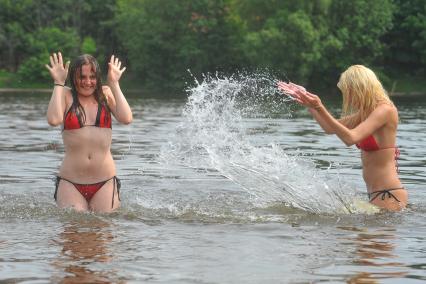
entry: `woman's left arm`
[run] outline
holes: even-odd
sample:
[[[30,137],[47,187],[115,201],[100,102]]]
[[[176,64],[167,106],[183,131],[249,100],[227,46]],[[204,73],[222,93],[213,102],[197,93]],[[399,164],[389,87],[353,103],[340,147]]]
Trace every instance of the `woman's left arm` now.
[[[126,67],[121,68],[121,62],[113,54],[108,64],[109,66],[107,79],[109,88],[112,94],[107,94],[107,96],[113,95],[113,100],[110,102],[108,104],[115,118],[121,123],[126,124],[130,124],[133,118],[131,109],[121,89],[119,84],[119,80],[124,71],[125,71]]]
[[[322,103],[319,97],[308,92],[302,87],[292,83],[288,84],[282,82],[279,86],[281,90],[292,96],[298,103],[310,109],[311,113],[324,129],[324,125],[329,131],[329,133],[334,133],[348,146],[356,144],[372,134],[378,129],[387,123],[392,114],[392,106],[385,104],[380,105],[369,115],[367,119],[355,127],[351,129],[336,119],[330,114]]]
[[[392,106],[384,104],[379,106],[369,115],[367,119],[352,129],[350,129],[341,123],[330,114],[321,103],[320,105],[315,108],[317,115],[321,117],[324,121],[334,129],[334,133],[348,146],[353,145],[361,141],[371,135],[388,122],[389,118],[392,114]]]

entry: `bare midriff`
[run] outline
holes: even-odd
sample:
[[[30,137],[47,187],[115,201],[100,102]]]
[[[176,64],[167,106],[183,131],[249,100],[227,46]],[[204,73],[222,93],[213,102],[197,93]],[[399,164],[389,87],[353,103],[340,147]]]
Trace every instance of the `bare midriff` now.
[[[86,126],[79,129],[63,131],[62,135],[65,148],[65,156],[61,165],[59,175],[76,183],[89,184],[99,182],[115,176],[116,172],[115,165],[110,151],[112,138],[112,132],[110,128],[102,128],[90,126]]]
[[[402,187],[402,185],[399,179],[397,171],[397,166],[395,158],[395,148],[388,148],[375,151],[362,151],[361,155],[363,168],[363,177],[365,182],[367,186],[368,192],[371,192],[384,189]]]

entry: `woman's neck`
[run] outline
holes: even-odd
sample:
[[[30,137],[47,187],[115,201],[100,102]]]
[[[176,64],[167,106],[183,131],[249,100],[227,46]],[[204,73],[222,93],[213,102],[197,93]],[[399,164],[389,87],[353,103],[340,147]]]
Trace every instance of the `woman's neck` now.
[[[85,104],[83,105],[92,104],[97,104],[97,101],[94,95],[87,96],[79,95],[78,94],[78,99],[81,105]]]

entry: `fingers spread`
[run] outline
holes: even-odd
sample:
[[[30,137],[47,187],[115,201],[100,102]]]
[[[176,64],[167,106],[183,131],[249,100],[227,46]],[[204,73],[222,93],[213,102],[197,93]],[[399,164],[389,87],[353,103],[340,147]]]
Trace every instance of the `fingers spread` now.
[[[283,88],[281,86],[280,90],[284,93],[290,95],[296,95],[294,91],[289,89]]]
[[[50,58],[50,63],[52,67],[54,66],[54,62],[53,55],[52,55],[48,58]]]
[[[58,62],[58,57],[56,53],[53,53],[53,59],[55,64],[59,63]]]
[[[319,97],[309,92],[306,92],[306,95],[313,97],[316,97],[314,98]]]
[[[63,60],[62,55],[59,51],[58,54],[58,62],[62,67],[63,65]]]

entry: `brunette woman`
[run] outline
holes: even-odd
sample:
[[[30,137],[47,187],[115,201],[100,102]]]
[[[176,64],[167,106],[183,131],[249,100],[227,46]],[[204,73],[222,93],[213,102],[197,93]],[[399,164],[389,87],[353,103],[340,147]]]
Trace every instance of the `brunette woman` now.
[[[128,124],[132,122],[132,112],[127,101],[120,88],[119,80],[126,68],[122,68],[120,60],[113,55],[108,64],[107,86],[103,86],[101,80],[101,71],[95,57],[86,54],[79,56],[69,63],[64,64],[62,56],[60,52],[50,55],[50,65],[46,65],[54,82],[54,87],[47,111],[47,120],[50,125],[55,126],[62,125],[62,136],[65,149],[65,155],[56,180],[56,188],[54,196],[59,208],[72,208],[78,211],[110,212],[119,207],[120,203],[120,182],[116,175],[115,165],[110,151],[112,139],[112,114],[119,123]],[[70,87],[65,86],[67,81]]]

